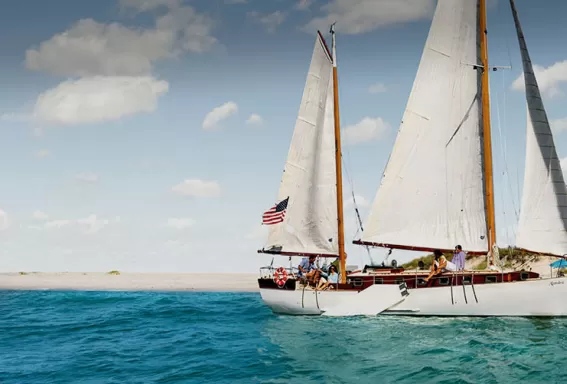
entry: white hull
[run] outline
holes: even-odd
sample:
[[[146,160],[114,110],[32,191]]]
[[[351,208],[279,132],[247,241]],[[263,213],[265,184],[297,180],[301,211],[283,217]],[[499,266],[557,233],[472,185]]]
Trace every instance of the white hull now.
[[[260,289],[262,300],[276,313],[295,315],[327,315],[332,316],[379,315],[444,316],[485,316],[548,317],[567,316],[567,277],[512,282],[474,285],[474,289],[469,285],[462,286],[408,289],[409,295],[404,296],[398,285],[374,285],[360,292],[352,291],[318,291],[298,289],[294,291],[274,289]]]

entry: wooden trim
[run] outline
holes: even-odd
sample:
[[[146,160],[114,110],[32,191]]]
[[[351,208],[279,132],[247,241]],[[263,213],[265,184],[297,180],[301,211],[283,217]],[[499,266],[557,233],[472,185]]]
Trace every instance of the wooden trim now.
[[[354,240],[353,244],[366,246],[388,248],[393,249],[404,250],[417,251],[428,252],[432,252],[437,249],[445,253],[453,252],[454,249],[433,248],[427,247],[415,246],[411,246],[392,244],[379,243],[369,242],[358,240]],[[486,255],[486,251],[469,251],[462,249],[469,255]]]
[[[257,253],[268,254],[282,256],[301,256],[308,257],[312,256],[326,258],[336,258],[340,256],[333,254],[314,253],[300,252],[287,252],[275,251],[265,250],[261,249],[263,250],[258,250]]]
[[[490,112],[489,81],[488,48],[487,33],[486,10],[486,0],[479,0],[479,23],[480,53],[482,65],[481,88],[482,97],[483,139],[484,186],[485,194],[485,203],[487,226],[487,243],[489,253],[492,249],[492,246],[496,244],[495,211],[494,197],[493,174],[492,144],[491,137]],[[494,256],[490,252],[492,261],[494,263]]]

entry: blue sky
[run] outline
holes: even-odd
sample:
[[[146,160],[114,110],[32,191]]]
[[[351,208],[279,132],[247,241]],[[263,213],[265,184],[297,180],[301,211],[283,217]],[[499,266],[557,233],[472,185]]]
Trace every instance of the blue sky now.
[[[271,259],[255,252],[265,244],[260,215],[274,202],[297,114],[317,26],[327,35],[328,21],[337,18],[341,114],[342,126],[348,137],[344,152],[364,219],[373,199],[411,89],[435,5],[433,0],[232,1],[226,0],[103,0],[95,2],[18,0],[6,2],[0,15],[0,45],[4,49],[0,75],[0,176],[0,270],[5,271],[201,271],[253,271]],[[490,61],[494,65],[512,65],[512,69],[491,73],[492,119],[496,169],[495,179],[499,244],[513,244],[513,228],[521,194],[526,116],[523,92],[512,85],[522,72],[519,51],[507,0],[492,0],[488,16]],[[567,27],[562,16],[567,14],[567,3],[557,0],[538,1],[516,0],[517,6],[553,128],[560,158],[567,158],[567,118],[565,93],[567,78]],[[350,263],[366,262],[364,249],[349,244]],[[352,206],[347,205],[347,242],[351,242],[355,228]],[[394,257],[402,261],[414,255],[395,251]],[[384,250],[373,250],[374,260],[381,260]],[[504,166],[501,145],[505,146],[508,165]],[[217,107],[216,115],[220,120],[205,117]],[[350,195],[351,185],[345,181],[345,193]]]

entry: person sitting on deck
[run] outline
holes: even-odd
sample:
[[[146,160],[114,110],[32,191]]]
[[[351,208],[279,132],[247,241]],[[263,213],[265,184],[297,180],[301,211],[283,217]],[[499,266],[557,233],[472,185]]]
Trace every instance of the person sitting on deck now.
[[[462,245],[457,245],[454,250],[453,254],[452,263],[454,263],[457,271],[461,271],[465,269],[465,254],[462,249]]]
[[[315,274],[316,270],[317,269],[315,264],[316,256],[311,255],[309,258],[303,258],[301,262],[298,267],[299,273],[298,272],[299,277],[305,277],[309,279],[310,278]]]
[[[446,260],[443,256],[442,252],[440,250],[436,249],[435,251],[434,249],[434,259],[431,267],[431,271],[429,275],[425,280],[425,282],[429,282],[431,278],[437,275],[442,273],[443,270],[446,266],[447,261]]]
[[[457,270],[457,266],[452,262],[447,260],[444,255],[441,255],[440,258],[440,264],[442,264],[445,266],[441,268],[442,270],[442,272],[453,272]]]
[[[322,277],[320,278],[318,286],[317,286],[316,290],[324,290],[328,288],[328,287],[333,288],[335,287],[334,284],[338,284],[338,276],[337,269],[334,264],[329,267],[329,271],[328,274],[322,274]]]

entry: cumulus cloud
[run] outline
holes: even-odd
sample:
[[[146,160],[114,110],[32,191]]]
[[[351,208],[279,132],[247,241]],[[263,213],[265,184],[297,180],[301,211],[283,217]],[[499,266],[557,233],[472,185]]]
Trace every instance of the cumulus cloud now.
[[[138,12],[163,11],[157,16],[153,27],[135,28],[116,23],[104,24],[89,18],[79,20],[67,30],[57,34],[26,51],[25,64],[28,69],[66,77],[66,81],[40,94],[30,115],[36,122],[67,125],[104,122],[140,113],[151,113],[157,108],[157,99],[168,91],[168,83],[151,76],[156,61],[174,58],[186,52],[201,53],[209,50],[218,42],[211,34],[215,24],[210,17],[196,12],[192,7],[182,5],[181,0],[120,0],[121,8],[133,9]]]
[[[45,212],[38,210],[37,210],[33,212],[32,216],[34,220],[43,221],[47,220],[49,217]]]
[[[351,196],[345,200],[345,206],[349,207],[350,206],[354,206],[355,200],[356,202],[357,207],[361,208],[368,207],[370,204],[368,200],[362,196],[360,195],[355,195],[354,198]]]
[[[551,98],[564,94],[563,93],[560,88],[561,83],[567,82],[567,60],[558,62],[546,68],[542,66],[536,65],[533,66],[534,72],[536,76],[539,88],[541,93]],[[519,91],[525,91],[524,76],[522,73],[512,84],[512,89]]]
[[[552,129],[555,133],[560,133],[564,131],[567,131],[567,118],[564,118],[560,119],[550,120],[550,125]]]
[[[28,121],[32,118],[29,114],[21,113],[4,113],[0,114],[0,121],[3,121],[15,123],[30,122]]]
[[[157,80],[150,76],[136,77],[121,76],[111,77],[97,76],[65,81],[54,88],[46,91],[39,95],[35,104],[33,115],[36,121],[66,125],[103,122],[113,120],[143,112],[148,113],[153,112],[157,106],[158,98],[167,92],[169,87],[167,81]]]
[[[277,11],[267,14],[262,14],[258,12],[254,11],[255,12],[249,12],[248,15],[250,17],[265,27],[267,31],[273,33],[277,28],[279,26],[285,21],[287,17],[287,12]]]
[[[220,186],[216,181],[207,181],[196,179],[189,179],[182,182],[172,187],[172,192],[179,195],[190,197],[215,197],[219,196],[221,191]]]
[[[61,219],[59,220],[55,220],[49,221],[44,224],[45,229],[59,229],[67,226],[71,224],[72,222],[71,220]]]
[[[336,21],[338,30],[342,33],[347,34],[359,34],[369,32],[378,28],[398,23],[409,22],[423,19],[431,17],[435,8],[436,0],[332,0],[321,8],[324,14],[311,20],[303,29],[308,32],[313,32],[317,30],[327,30],[330,24]]]
[[[99,178],[100,177],[96,174],[92,173],[80,173],[75,176],[76,180],[86,183],[94,183],[98,182]]]
[[[180,0],[119,0],[120,6],[124,9],[129,8],[134,9],[140,12],[150,11],[151,10],[164,6],[168,8],[175,8],[180,6]]]
[[[172,58],[185,51],[199,53],[208,50],[216,43],[216,39],[210,35],[214,24],[208,17],[198,14],[190,7],[179,7],[158,18],[154,28],[142,29],[128,27],[117,23],[103,24],[91,19],[81,19],[68,30],[55,35],[35,48],[30,48],[26,52],[25,64],[28,69],[64,76],[137,76],[150,74],[154,62],[163,59]]]
[[[268,235],[268,226],[264,225],[259,225],[249,232],[244,236],[246,239],[255,240],[264,240]]]
[[[376,118],[364,117],[359,123],[345,127],[343,131],[343,140],[346,145],[353,145],[382,138],[387,133],[390,128],[389,124],[385,122],[382,118]]]
[[[3,231],[9,228],[11,223],[7,213],[4,211],[0,209],[0,231]]]
[[[567,179],[567,156],[566,158],[560,159],[560,165],[563,172],[564,178],[566,181]]]
[[[386,92],[387,88],[386,87],[383,83],[377,83],[372,85],[371,85],[368,90],[368,92],[374,94]]]
[[[202,125],[202,128],[206,130],[211,130],[216,128],[220,122],[228,118],[234,114],[238,112],[238,107],[236,103],[230,101],[220,106],[215,108],[206,115]]]
[[[41,150],[37,152],[36,151],[35,156],[41,158],[46,157],[50,155],[50,152],[47,150]]]
[[[307,10],[313,4],[314,0],[300,0],[296,3],[295,8],[295,9],[302,10]]]
[[[171,228],[178,229],[178,230],[185,229],[191,227],[195,224],[195,220],[194,220],[190,218],[169,218],[167,221],[167,226]]]
[[[251,114],[249,118],[247,119],[246,123],[249,125],[260,125],[263,123],[263,119],[260,115],[256,114]]]
[[[122,219],[118,216],[112,219],[102,218],[95,214],[91,214],[88,216],[83,218],[73,219],[60,219],[47,221],[41,226],[33,226],[29,229],[46,230],[60,230],[66,228],[79,230],[85,234],[94,234],[99,232],[100,230],[113,223],[119,223]]]
[[[110,224],[111,220],[107,219],[98,218],[96,214],[92,214],[88,216],[88,217],[76,220],[76,222],[79,226],[83,228],[85,233],[89,234],[93,234],[98,232],[109,224]],[[120,221],[118,217],[117,221]]]

